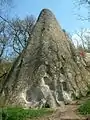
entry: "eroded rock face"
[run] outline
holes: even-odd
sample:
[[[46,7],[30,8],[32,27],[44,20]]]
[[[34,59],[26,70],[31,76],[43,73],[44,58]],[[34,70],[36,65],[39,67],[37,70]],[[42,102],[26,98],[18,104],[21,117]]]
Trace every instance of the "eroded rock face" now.
[[[20,105],[24,107],[44,107],[46,106],[55,108],[55,107],[70,103],[74,100],[75,97],[86,96],[86,95],[89,90],[90,78],[90,74],[89,72],[84,66],[79,58],[77,60],[77,56],[73,45],[70,41],[68,35],[67,36],[65,32],[63,32],[57,21],[55,17],[51,11],[47,9],[43,9],[40,14],[32,33],[31,38],[25,50],[23,50],[22,54],[18,57],[13,66],[6,80],[2,83],[1,88],[1,97],[5,100],[3,100],[5,104]]]

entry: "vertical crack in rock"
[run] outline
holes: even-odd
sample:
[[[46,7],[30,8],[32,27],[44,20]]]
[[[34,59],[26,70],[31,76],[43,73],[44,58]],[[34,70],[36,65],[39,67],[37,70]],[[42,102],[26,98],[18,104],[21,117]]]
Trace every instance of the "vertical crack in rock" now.
[[[90,86],[90,74],[88,70],[83,65],[81,60],[77,58],[76,51],[67,34],[62,30],[57,21],[55,17],[51,11],[47,9],[43,9],[40,14],[33,30],[29,41],[27,46],[20,55],[15,62],[10,72],[7,77],[0,85],[0,103],[1,105],[3,99],[3,104],[8,105],[10,104],[15,105],[19,105],[25,107],[53,107],[62,106],[62,105],[71,103],[74,99],[76,97],[86,96],[89,90]]]

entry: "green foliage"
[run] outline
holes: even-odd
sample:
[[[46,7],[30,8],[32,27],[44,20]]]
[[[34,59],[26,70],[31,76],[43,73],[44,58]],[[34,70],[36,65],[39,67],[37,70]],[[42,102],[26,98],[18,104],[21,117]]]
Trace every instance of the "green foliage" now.
[[[80,106],[78,110],[79,110],[80,114],[85,115],[90,114],[90,100],[85,101],[81,106]]]
[[[51,114],[53,111],[49,109],[26,109],[14,107],[10,107],[6,108],[2,108],[0,111],[3,111],[1,112],[2,116],[2,120],[23,120],[35,118],[43,116],[49,114]]]

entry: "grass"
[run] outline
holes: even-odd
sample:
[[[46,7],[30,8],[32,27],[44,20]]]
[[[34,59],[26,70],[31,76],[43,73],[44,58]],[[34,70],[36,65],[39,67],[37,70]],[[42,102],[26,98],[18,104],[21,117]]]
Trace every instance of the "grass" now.
[[[48,115],[52,113],[54,111],[50,109],[43,109],[45,108],[41,109],[26,109],[14,107],[9,107],[7,108],[1,108],[0,111],[0,115],[1,113],[0,117],[2,114],[2,120],[23,120],[36,118],[41,117],[45,115]]]
[[[90,100],[85,101],[82,105],[81,104],[78,110],[80,113],[80,114],[85,115],[86,115],[90,114]]]

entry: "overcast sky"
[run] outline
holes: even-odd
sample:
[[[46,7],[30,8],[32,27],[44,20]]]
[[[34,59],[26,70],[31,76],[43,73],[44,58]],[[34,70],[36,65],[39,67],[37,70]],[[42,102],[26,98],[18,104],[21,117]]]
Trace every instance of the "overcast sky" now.
[[[78,16],[75,16],[75,14],[79,14],[79,13],[86,17],[87,17],[87,10],[85,9],[81,9],[81,10],[80,12],[77,8],[76,10],[77,6],[76,8],[75,5],[72,1],[74,0],[13,0],[15,1],[14,4],[15,5],[11,12],[11,16],[13,17],[18,16],[21,18],[23,18],[27,15],[31,15],[31,14],[35,16],[36,17],[37,17],[42,9],[45,8],[51,9],[52,11],[55,15],[62,28],[71,33],[75,31],[76,30],[80,29],[81,27],[84,28],[90,28],[90,23],[86,21],[82,22],[83,21],[78,20]]]

